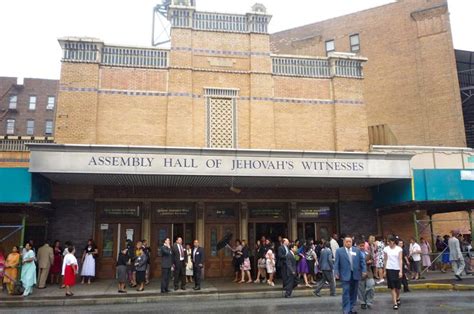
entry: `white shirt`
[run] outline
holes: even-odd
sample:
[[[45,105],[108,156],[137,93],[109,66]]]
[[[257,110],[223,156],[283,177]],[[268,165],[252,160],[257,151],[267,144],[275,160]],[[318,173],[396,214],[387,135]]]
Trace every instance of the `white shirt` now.
[[[386,269],[391,270],[401,270],[400,260],[399,256],[402,252],[402,248],[398,246],[395,246],[395,248],[391,249],[389,245],[384,248],[384,253],[386,253],[387,254]]]
[[[78,263],[76,258],[73,254],[67,253],[63,260],[62,271],[62,273],[63,277],[65,273],[65,269],[67,265],[78,265]]]
[[[337,241],[335,239],[331,238],[330,242],[330,246],[333,254],[333,259],[334,259],[336,255],[336,251],[339,247],[339,245]]]
[[[421,252],[421,248],[419,244],[417,243],[412,243],[414,244],[410,244],[410,249],[409,247],[410,254],[413,259],[413,261],[420,261],[421,259],[421,254],[419,253],[413,253],[416,252]]]

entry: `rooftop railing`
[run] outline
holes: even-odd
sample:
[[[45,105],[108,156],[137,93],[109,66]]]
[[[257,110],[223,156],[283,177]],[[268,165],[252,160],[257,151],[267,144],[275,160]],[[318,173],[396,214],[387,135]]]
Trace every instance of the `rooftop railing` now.
[[[367,60],[363,58],[357,58],[345,56],[332,56],[325,58],[317,58],[294,56],[282,56],[274,55],[272,58],[272,74],[286,76],[306,77],[323,78],[336,77],[359,78],[363,78],[363,65]]]
[[[161,49],[114,46],[108,46],[98,41],[84,42],[80,40],[66,39],[59,39],[63,50],[63,56],[62,61],[69,62],[98,63],[109,66],[133,67],[146,68],[168,68],[169,51]]]
[[[0,139],[0,152],[24,152],[29,151],[26,144],[31,143],[54,143],[53,139],[41,139],[43,140],[35,139],[31,140],[19,139]]]

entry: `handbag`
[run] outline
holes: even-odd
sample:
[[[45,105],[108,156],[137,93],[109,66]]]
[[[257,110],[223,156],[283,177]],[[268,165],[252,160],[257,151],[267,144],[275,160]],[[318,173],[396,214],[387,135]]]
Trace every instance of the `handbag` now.
[[[15,280],[11,277],[5,273],[4,276],[10,279],[11,282],[13,282],[13,289],[12,294],[15,295],[21,295],[23,294],[25,289],[24,288],[21,281],[17,280]]]

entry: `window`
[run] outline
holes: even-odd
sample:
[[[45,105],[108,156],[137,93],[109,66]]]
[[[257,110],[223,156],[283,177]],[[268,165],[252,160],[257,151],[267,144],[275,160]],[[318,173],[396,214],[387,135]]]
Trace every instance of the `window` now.
[[[45,134],[47,135],[51,135],[53,132],[53,121],[49,120],[47,120],[45,126]]]
[[[55,97],[53,96],[49,96],[48,99],[47,105],[46,109],[49,110],[53,110],[55,106]]]
[[[328,54],[335,51],[335,41],[333,40],[329,40],[325,42],[326,52]]]
[[[9,109],[16,109],[17,107],[17,95],[11,95],[9,98]]]
[[[36,108],[36,103],[37,97],[35,96],[30,96],[29,99],[29,110],[35,110]]]
[[[359,52],[360,50],[360,41],[359,34],[355,34],[350,36],[350,40],[351,52]]]
[[[7,135],[11,135],[15,133],[15,120],[13,119],[7,119],[6,133]]]
[[[27,135],[33,135],[34,133],[34,120],[27,120]]]

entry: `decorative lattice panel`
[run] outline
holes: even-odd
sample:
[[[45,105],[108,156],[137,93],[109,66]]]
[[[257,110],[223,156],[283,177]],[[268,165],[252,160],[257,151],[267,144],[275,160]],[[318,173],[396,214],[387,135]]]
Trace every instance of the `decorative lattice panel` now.
[[[225,98],[209,98],[208,103],[208,143],[210,148],[234,148],[234,110],[233,99]]]

